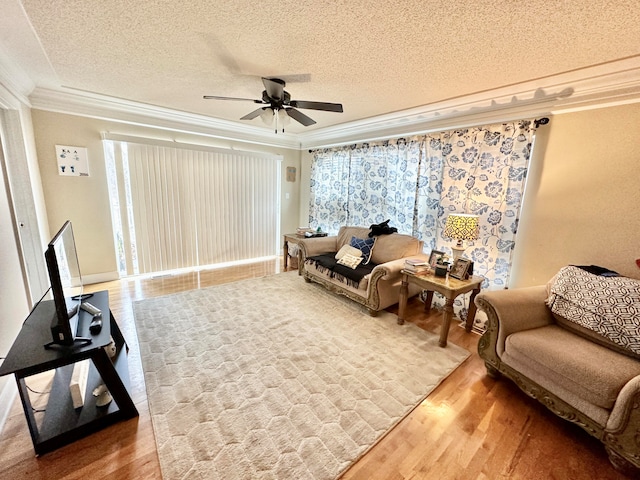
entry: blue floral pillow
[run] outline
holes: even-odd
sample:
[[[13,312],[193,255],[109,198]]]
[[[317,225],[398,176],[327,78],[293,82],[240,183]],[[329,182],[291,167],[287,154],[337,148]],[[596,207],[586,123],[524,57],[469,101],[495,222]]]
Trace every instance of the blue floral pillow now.
[[[350,243],[351,246],[359,249],[362,253],[363,259],[362,264],[364,265],[369,263],[371,255],[375,242],[376,238],[360,239],[352,236]]]

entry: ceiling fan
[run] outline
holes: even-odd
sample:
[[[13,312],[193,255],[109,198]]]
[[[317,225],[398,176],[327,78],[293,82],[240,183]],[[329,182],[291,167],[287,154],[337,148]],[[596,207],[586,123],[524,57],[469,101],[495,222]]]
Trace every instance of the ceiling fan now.
[[[262,81],[264,85],[265,89],[262,93],[262,99],[253,99],[204,95],[204,99],[244,101],[250,101],[258,104],[267,105],[259,108],[242,117],[241,120],[251,120],[259,116],[267,123],[271,124],[275,117],[276,125],[276,134],[278,130],[278,122],[280,122],[283,130],[286,123],[290,117],[305,126],[309,126],[316,123],[313,119],[296,109],[299,108],[343,113],[342,104],[334,103],[295,100],[291,99],[290,94],[284,90],[286,84],[285,81],[277,78],[268,78],[262,77]]]

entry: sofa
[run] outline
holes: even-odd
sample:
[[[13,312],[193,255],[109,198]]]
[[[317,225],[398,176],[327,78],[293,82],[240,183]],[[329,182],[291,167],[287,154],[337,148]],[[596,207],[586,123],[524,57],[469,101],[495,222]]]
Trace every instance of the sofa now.
[[[411,236],[397,233],[379,235],[369,238],[370,228],[350,226],[342,226],[336,236],[309,238],[300,241],[299,245],[301,252],[300,257],[299,272],[307,282],[317,282],[333,292],[345,296],[367,308],[370,315],[374,316],[381,310],[398,303],[402,277],[401,272],[407,258],[428,258],[422,253],[423,242]],[[374,240],[369,262],[357,267],[362,277],[349,278],[351,268],[338,265],[335,256],[346,245],[350,245],[353,238]],[[421,291],[418,287],[410,286],[409,296],[415,296]]]
[[[475,304],[488,316],[487,329],[478,343],[478,353],[485,363],[488,375],[495,378],[502,375],[514,381],[518,387],[562,418],[575,423],[602,442],[614,467],[623,472],[638,476],[640,465],[640,280],[608,274],[606,269],[566,266],[546,285],[497,291],[483,291],[476,297]]]

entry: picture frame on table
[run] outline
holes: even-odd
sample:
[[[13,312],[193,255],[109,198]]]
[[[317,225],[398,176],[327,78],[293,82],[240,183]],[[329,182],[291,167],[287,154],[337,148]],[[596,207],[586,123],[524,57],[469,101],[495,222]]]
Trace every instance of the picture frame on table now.
[[[469,271],[472,266],[472,261],[468,259],[463,258],[459,258],[455,260],[455,261],[449,273],[449,276],[456,279],[463,280],[468,278]]]
[[[444,252],[433,249],[430,254],[429,261],[429,265],[431,269],[435,269],[439,259],[441,259],[445,254]]]

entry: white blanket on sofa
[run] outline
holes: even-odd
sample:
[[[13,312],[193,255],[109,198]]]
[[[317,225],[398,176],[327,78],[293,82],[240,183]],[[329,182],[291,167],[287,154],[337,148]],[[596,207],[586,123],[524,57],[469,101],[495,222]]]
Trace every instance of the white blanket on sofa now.
[[[604,336],[613,342],[640,355],[640,280],[620,276],[610,277],[595,275],[575,266],[562,267],[551,283],[550,294],[547,302],[553,313]]]

